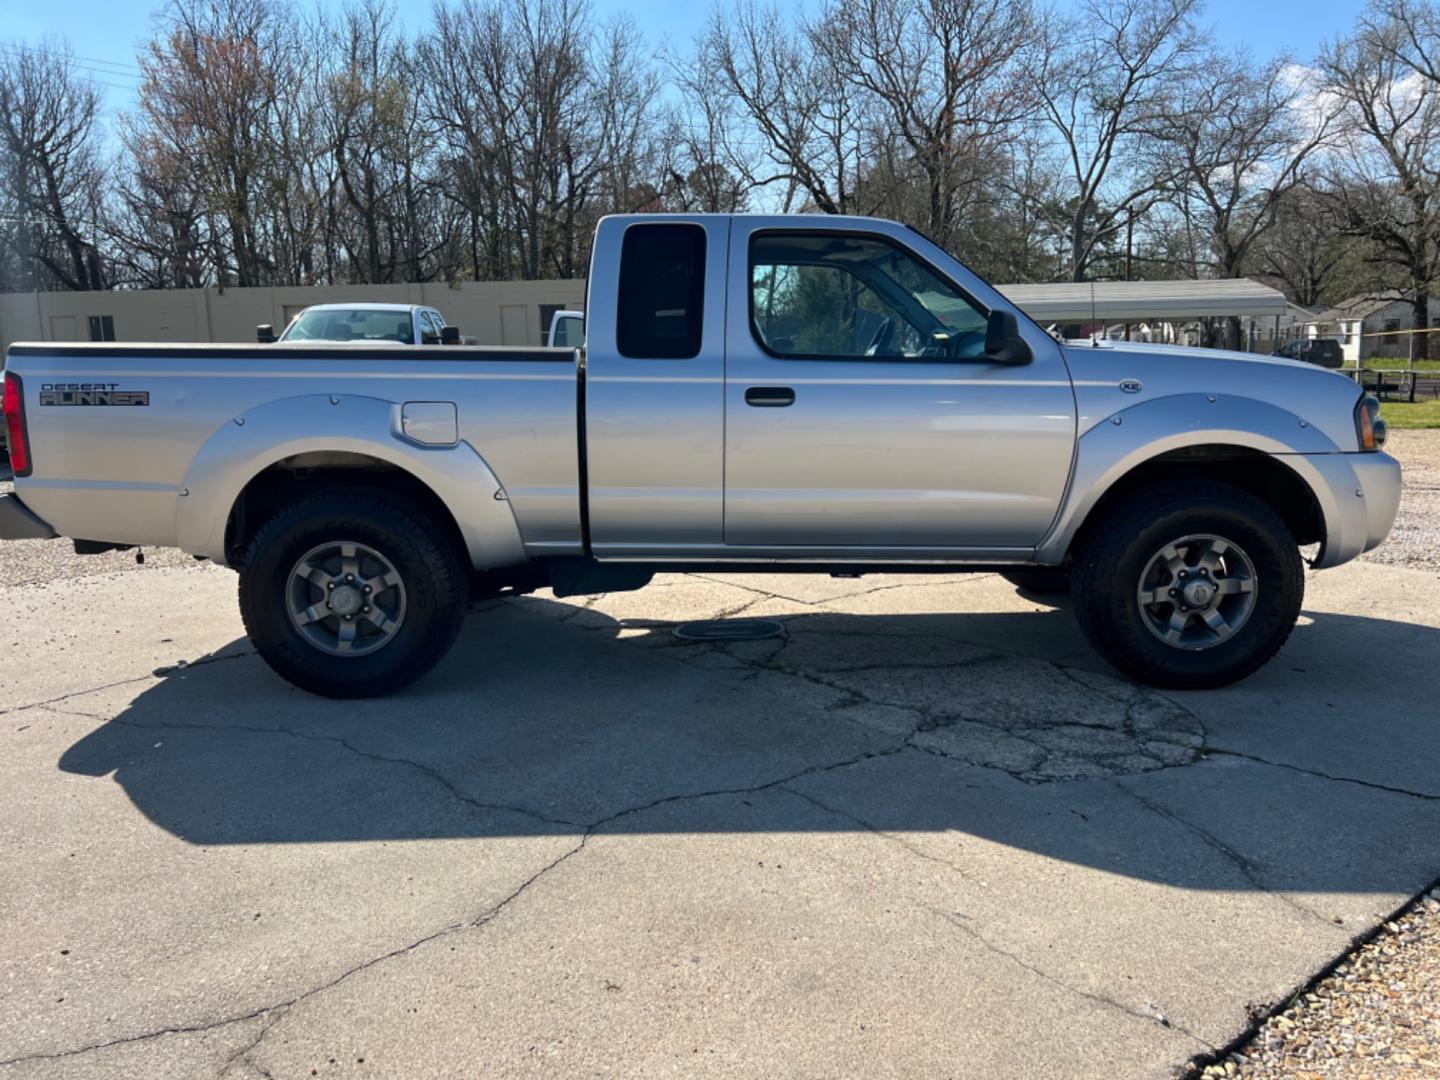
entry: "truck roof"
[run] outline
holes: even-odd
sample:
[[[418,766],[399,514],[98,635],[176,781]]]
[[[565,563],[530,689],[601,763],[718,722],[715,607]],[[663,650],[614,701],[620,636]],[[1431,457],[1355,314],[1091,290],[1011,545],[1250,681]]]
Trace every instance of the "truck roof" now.
[[[431,307],[430,305],[384,302],[338,302],[330,303],[307,305],[305,311],[343,310],[408,311]]]

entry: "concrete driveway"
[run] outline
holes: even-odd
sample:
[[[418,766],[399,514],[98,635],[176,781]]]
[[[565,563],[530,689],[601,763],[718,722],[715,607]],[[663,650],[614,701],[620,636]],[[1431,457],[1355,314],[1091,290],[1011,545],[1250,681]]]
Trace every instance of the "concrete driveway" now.
[[[481,604],[451,657],[418,687],[388,700],[339,704],[298,693],[270,674],[241,635],[230,572],[175,566],[0,589],[4,655],[0,662],[0,1077],[617,1076],[1165,1076],[1244,1030],[1251,1012],[1286,996],[1440,871],[1440,574],[1359,563],[1310,577],[1305,618],[1281,656],[1259,675],[1222,693],[1160,694],[1123,682],[1090,655],[1066,610],[1020,594],[998,577],[662,578],[647,591],[570,604],[541,595]],[[681,644],[669,632],[679,619],[738,614],[783,618],[783,639],[722,646]]]

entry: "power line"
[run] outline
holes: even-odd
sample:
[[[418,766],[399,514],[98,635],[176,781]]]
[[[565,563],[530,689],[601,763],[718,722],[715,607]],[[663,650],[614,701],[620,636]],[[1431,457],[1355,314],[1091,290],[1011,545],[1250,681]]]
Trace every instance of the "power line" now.
[[[82,56],[61,52],[53,52],[54,55],[74,61],[80,61],[90,65],[120,69],[113,73],[117,75],[130,75],[136,77],[140,77],[140,69],[135,64]],[[28,53],[43,53],[48,51],[40,48],[29,47],[9,42],[0,42],[0,49],[5,49],[21,55]]]
[[[117,79],[131,79],[136,80],[134,84],[118,87],[122,89],[135,89],[143,79],[142,75],[138,73],[134,74],[95,67],[90,64],[78,62],[79,58],[67,57],[62,54],[55,54],[68,62],[68,66],[83,73],[94,81],[103,82],[102,78]],[[11,55],[25,57],[26,51],[16,49],[12,46],[0,44],[0,48],[9,49]],[[104,85],[115,85],[110,82]]]

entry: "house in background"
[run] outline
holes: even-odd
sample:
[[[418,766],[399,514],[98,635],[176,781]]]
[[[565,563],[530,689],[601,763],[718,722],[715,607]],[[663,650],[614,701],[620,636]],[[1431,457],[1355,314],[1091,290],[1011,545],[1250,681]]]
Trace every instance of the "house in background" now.
[[[1306,328],[1306,336],[1314,338],[1335,338],[1340,343],[1346,366],[1356,366],[1375,357],[1409,358],[1411,336],[1405,332],[1414,328],[1414,307],[1397,289],[1358,295],[1314,316]],[[1435,327],[1440,319],[1440,299],[1431,299],[1429,307],[1429,327]]]

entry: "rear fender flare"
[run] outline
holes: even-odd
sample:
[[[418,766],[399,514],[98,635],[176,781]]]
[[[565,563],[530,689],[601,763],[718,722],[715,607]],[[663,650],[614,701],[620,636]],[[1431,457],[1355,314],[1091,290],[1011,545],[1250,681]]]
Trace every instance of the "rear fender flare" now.
[[[1079,528],[1107,492],[1135,468],[1159,456],[1190,447],[1213,445],[1231,446],[1274,455],[1297,474],[1315,496],[1328,537],[1351,508],[1337,504],[1338,491],[1326,476],[1344,456],[1340,448],[1316,427],[1283,408],[1251,398],[1196,393],[1170,396],[1142,402],[1095,423],[1078,441],[1071,481],[1061,512],[1036,551],[1036,562],[1054,565],[1063,561]],[[1322,461],[1330,467],[1322,470],[1309,455],[1335,455]]]
[[[346,452],[369,456],[408,472],[435,493],[455,519],[473,566],[480,570],[527,562],[521,534],[501,483],[479,453],[467,441],[444,447],[418,445],[402,436],[400,403],[357,395],[306,395],[268,402],[232,419],[208,439],[187,468],[176,510],[176,545],[187,552],[225,564],[225,529],[234,505],[247,484],[267,468],[291,456],[311,452]]]

